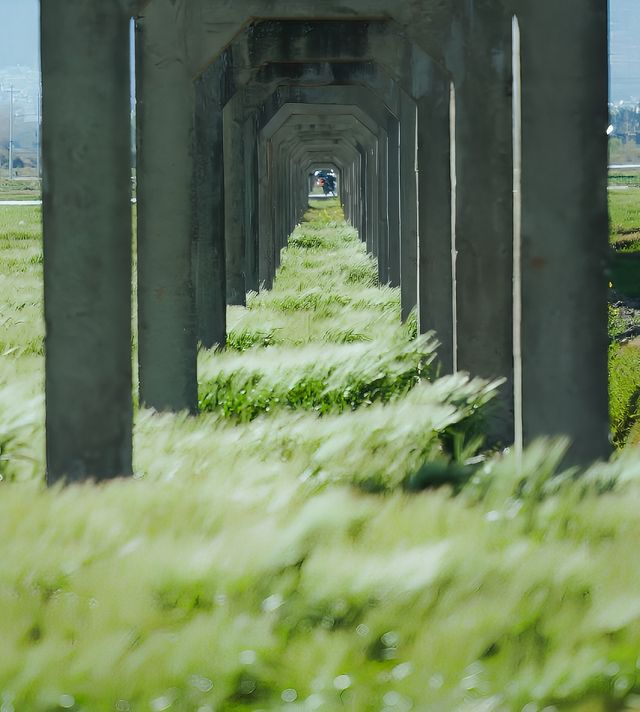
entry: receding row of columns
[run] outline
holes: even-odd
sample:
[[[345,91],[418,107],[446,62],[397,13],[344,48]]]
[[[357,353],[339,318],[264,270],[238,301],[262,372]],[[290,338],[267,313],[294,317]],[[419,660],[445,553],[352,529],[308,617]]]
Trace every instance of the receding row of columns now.
[[[308,172],[315,166],[333,162],[340,174],[340,195],[348,218],[378,262],[379,281],[400,287],[402,319],[417,307],[420,331],[437,331],[441,369],[507,379],[487,427],[493,441],[508,444],[546,434],[567,434],[574,442],[571,459],[580,463],[607,454],[606,315],[606,177],[607,21],[605,0],[517,2],[401,3],[371,0],[366,9],[354,0],[336,0],[320,21],[305,2],[268,3],[252,0],[221,12],[211,0],[163,0],[106,6],[96,0],[42,2],[44,205],[48,479],[116,476],[131,472],[131,247],[129,185],[128,17],[136,15],[138,368],[140,402],[155,409],[197,411],[197,350],[226,342],[226,304],[244,304],[247,291],[271,287],[285,241],[306,207]]]

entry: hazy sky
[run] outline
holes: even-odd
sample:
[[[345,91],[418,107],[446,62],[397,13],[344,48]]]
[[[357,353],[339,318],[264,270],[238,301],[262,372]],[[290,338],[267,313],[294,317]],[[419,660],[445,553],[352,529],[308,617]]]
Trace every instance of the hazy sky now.
[[[36,68],[39,63],[39,0],[0,0],[0,68],[20,64]]]
[[[610,24],[611,100],[616,101],[633,96],[640,99],[640,0],[610,0]]]
[[[634,96],[640,99],[640,0],[610,0],[611,30],[610,40],[611,62],[611,100],[616,101]],[[38,55],[38,26],[39,0],[0,0],[0,68],[17,64],[21,64],[36,68],[39,62]]]

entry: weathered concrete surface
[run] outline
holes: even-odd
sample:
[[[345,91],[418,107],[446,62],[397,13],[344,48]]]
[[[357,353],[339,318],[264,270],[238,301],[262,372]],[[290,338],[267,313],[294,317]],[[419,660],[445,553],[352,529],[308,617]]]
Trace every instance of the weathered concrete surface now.
[[[272,138],[277,151],[276,155],[280,158],[282,149],[287,149],[297,137],[312,140],[317,137],[321,137],[326,140],[341,137],[346,141],[353,143],[356,137],[374,147],[378,141],[377,134],[372,132],[371,128],[361,124],[354,116],[335,113],[335,115],[326,115],[308,116],[292,114],[287,120],[277,131]],[[293,193],[295,189],[300,186],[297,180],[293,185],[289,185],[289,192]],[[377,175],[374,175],[373,192],[378,191]],[[294,165],[297,156],[292,155]],[[291,170],[292,166],[288,165],[285,170]],[[306,192],[301,198],[306,199]],[[333,123],[327,123],[328,119]],[[291,107],[291,111],[296,110]]]
[[[417,231],[418,225],[417,206],[416,157],[416,104],[408,95],[403,94],[400,116],[400,266],[401,312],[403,322],[407,319],[411,311],[417,305],[417,263],[418,241]]]
[[[192,276],[193,236],[198,237],[197,257],[221,234],[219,219],[228,209],[232,231],[246,235],[244,247],[232,236],[234,266],[244,265],[244,287],[238,277],[237,294],[258,286],[258,116],[245,113],[229,130],[227,155],[244,152],[244,169],[228,171],[233,193],[208,192],[211,157],[221,153],[218,138],[207,149],[207,159],[197,161],[193,191],[192,133],[220,135],[219,121],[194,123],[194,81],[216,57],[235,58],[225,76],[228,82],[245,76],[247,95],[263,91],[278,63],[316,62],[318,71],[299,68],[301,84],[314,74],[323,83],[363,84],[374,91],[393,117],[378,120],[378,142],[354,141],[356,157],[347,161],[342,182],[347,213],[379,258],[381,280],[397,282],[402,271],[403,313],[418,294],[426,319],[442,319],[441,335],[449,322],[446,280],[428,279],[447,268],[442,248],[446,241],[446,113],[432,87],[419,87],[429,68],[426,52],[455,85],[456,186],[453,242],[457,249],[456,330],[445,342],[457,343],[458,366],[484,376],[508,376],[499,411],[491,426],[496,440],[513,439],[513,361],[512,296],[513,262],[510,17],[516,11],[522,24],[522,367],[522,419],[526,441],[543,433],[568,433],[576,442],[570,458],[583,462],[607,451],[605,306],[606,194],[604,188],[606,65],[606,11],[603,0],[569,0],[565,3],[470,0],[399,3],[394,0],[369,0],[365,22],[361,0],[331,0],[322,7],[323,21],[299,22],[318,14],[318,8],[302,0],[280,4],[254,0],[235,3],[200,0],[155,0],[140,5],[138,78],[139,152],[139,271],[140,377],[142,401],[157,408],[196,408],[196,325]],[[75,127],[78,119],[47,100],[55,91],[88,111],[77,132],[96,169],[78,169],[75,182],[62,173],[52,138],[45,168],[45,288],[46,292],[48,435],[61,425],[62,384],[87,377],[99,335],[83,333],[82,369],[65,350],[64,340],[75,333],[71,324],[114,319],[99,337],[113,336],[113,346],[101,353],[104,378],[114,395],[102,408],[109,423],[97,439],[81,453],[69,433],[100,416],[80,402],[77,417],[48,453],[50,474],[73,471],[79,479],[91,471],[101,447],[105,477],[130,468],[130,397],[123,384],[132,374],[121,370],[128,291],[117,297],[114,285],[125,282],[131,265],[125,251],[122,199],[128,179],[96,201],[91,186],[117,186],[128,157],[121,123],[125,80],[118,74],[126,57],[122,22],[132,5],[124,0],[110,8],[69,0],[68,4],[42,3],[46,131],[64,146],[63,122]],[[343,148],[334,142],[309,144],[275,160],[274,186],[284,199],[274,204],[269,219],[275,246],[281,245],[303,209],[303,171],[291,160],[324,149],[331,155]],[[416,201],[411,172],[415,170],[415,133],[407,121],[409,96],[419,101],[419,167],[430,186],[420,185],[420,279],[411,253],[417,241],[403,239],[401,264],[396,264],[397,216],[409,227]],[[210,259],[196,260],[199,302],[225,283]],[[76,277],[99,259],[102,281],[91,295]],[[54,270],[65,273],[82,264],[71,277],[73,300],[60,293],[50,280]],[[86,254],[77,236],[88,224],[96,250]],[[362,79],[367,70],[337,66],[355,61],[376,66],[377,78]],[[398,116],[402,113],[402,160],[398,173]],[[103,37],[87,14],[89,7],[102,19]],[[113,136],[110,145],[93,139],[102,128]],[[547,115],[559,116],[559,131],[550,131]],[[224,294],[200,314],[224,307]],[[240,200],[237,193],[244,176],[247,189]],[[78,212],[59,209],[61,198]],[[576,40],[564,46],[561,39],[569,33]],[[97,49],[93,58],[86,50],[90,41]],[[397,109],[404,90],[405,112]],[[107,78],[96,79],[100,65]]]
[[[379,279],[381,283],[391,282],[395,287],[400,285],[400,272],[399,255],[400,251],[399,180],[399,135],[398,118],[403,85],[409,91],[415,91],[415,82],[412,77],[401,78],[397,71],[398,80],[389,76],[381,66],[371,61],[347,61],[343,59],[359,56],[359,48],[341,48],[341,62],[335,62],[267,64],[253,75],[251,86],[246,89],[244,100],[248,106],[255,106],[264,101],[267,93],[280,83],[301,87],[360,85],[374,94],[377,101],[384,105],[387,115],[386,121],[382,118],[387,137],[381,139],[386,148],[379,154],[380,175],[388,177],[380,186],[381,194],[378,201],[379,213],[377,222],[379,234],[378,241],[383,246],[378,248]],[[263,48],[260,59],[273,58],[273,53]],[[357,98],[360,106],[364,95],[359,87],[353,96]],[[279,48],[279,58],[290,57]],[[311,48],[311,56],[317,56],[317,49]],[[423,57],[421,67],[429,60]],[[419,85],[417,91],[425,91]],[[352,222],[356,216],[351,215]]]
[[[356,107],[343,108],[332,105],[324,105],[286,104],[276,112],[274,118],[270,119],[263,131],[263,136],[267,141],[270,136],[280,129],[287,117],[295,111],[300,112],[320,111],[330,115],[337,115],[345,111],[350,111],[354,114],[358,115],[366,133],[368,132],[367,141],[371,142],[377,139],[375,132],[378,128],[374,122],[367,118],[366,114]],[[364,199],[366,204],[367,212],[371,212],[371,217],[367,216],[368,218],[363,226],[366,235],[368,219],[373,219],[372,205],[369,201],[370,195],[370,186],[365,186],[365,192]],[[269,244],[273,240],[268,231],[268,221],[261,219],[261,225],[267,224],[267,228],[261,240]],[[267,195],[265,205],[269,206],[273,202]],[[262,150],[272,156],[268,147]],[[284,245],[287,236],[281,236]],[[355,127],[351,132],[360,133]],[[277,152],[273,152],[273,156],[278,156]]]
[[[525,443],[546,434],[567,435],[574,442],[567,461],[582,464],[610,455],[607,382],[607,278],[605,272],[608,247],[607,195],[607,21],[606,2],[565,0],[560,4],[542,0],[533,4],[523,3],[519,12],[521,32],[522,82],[522,365],[523,426]]]
[[[52,484],[60,480],[104,479],[131,473],[132,403],[131,334],[131,213],[129,168],[130,146],[129,111],[129,18],[117,3],[106,5],[96,1],[41,2],[41,43],[43,70],[43,171],[44,285],[46,334],[46,393],[47,481]]]
[[[403,86],[409,92],[413,84],[411,71],[418,58],[421,67],[430,60],[415,47],[410,46],[402,35],[387,22],[367,22],[348,23],[314,22],[260,23],[247,27],[224,52],[232,57],[233,82],[238,85],[247,85],[242,102],[256,105],[264,100],[265,91],[286,79],[288,84],[316,86],[322,84],[362,84],[373,90],[389,106],[399,114],[399,87]],[[378,262],[381,283],[389,280],[389,272],[393,271],[395,281],[399,284],[399,266],[390,268],[389,249],[399,249],[399,219],[397,201],[398,185],[394,183],[389,207],[388,185],[380,183],[381,195],[374,195],[371,203],[377,203],[378,216],[370,216],[368,233],[377,235],[369,243],[369,248],[376,253],[380,252],[378,241],[384,243]],[[395,154],[376,156],[376,163],[395,165],[397,161],[398,142],[385,142],[387,149]],[[318,61],[326,52],[339,61]],[[354,61],[363,58],[374,57],[381,66],[370,61]],[[397,127],[390,126],[390,134],[397,135]],[[385,73],[380,69],[386,60]]]
[[[308,87],[286,86],[273,93],[261,111],[261,124],[267,124],[284,103],[295,103],[298,107],[309,103],[308,112],[315,112],[314,107],[321,105],[324,111],[336,111],[336,108],[323,108],[349,105],[349,99],[358,99],[358,108],[349,110],[353,113],[358,113],[366,124],[368,120],[371,131],[379,134],[381,141],[385,141],[385,127],[389,121],[396,120],[376,95],[366,88],[357,86],[332,86]],[[364,239],[369,238],[368,248],[373,249],[374,240],[377,243],[377,230],[379,223],[378,209],[379,201],[387,201],[390,190],[378,180],[377,189],[378,204],[371,197],[371,179],[363,168],[360,174],[364,199],[361,203],[363,210],[356,226]],[[369,231],[370,224],[374,228]]]
[[[388,266],[388,283],[393,287],[400,287],[400,229],[401,225],[400,210],[400,123],[396,121],[389,124],[388,132],[389,140],[389,155],[387,165],[388,189],[388,215],[389,221],[388,254],[387,258]]]
[[[245,286],[247,291],[258,291],[259,287],[258,270],[258,185],[259,181],[257,147],[257,117],[254,113],[244,123],[244,173],[245,177],[244,190],[245,203],[244,207],[245,243],[244,249],[245,253]]]
[[[339,172],[338,184],[341,201],[348,206],[346,210],[351,210],[353,205],[357,205],[360,199],[359,195],[352,196],[347,182],[349,175],[361,161],[361,155],[355,147],[353,143],[342,139],[335,140],[335,132],[328,132],[320,142],[317,134],[305,137],[299,136],[297,141],[293,141],[293,146],[287,159],[293,175],[293,167],[299,166],[301,178],[304,172],[302,168],[308,159],[314,156],[314,162],[318,164],[327,165],[327,157],[334,161]],[[299,202],[302,216],[306,210],[308,202],[308,195],[300,193]],[[322,146],[324,150],[311,150],[310,146]],[[345,165],[343,161],[350,159],[350,162]]]
[[[230,44],[249,18],[262,18],[258,22],[271,19],[299,21],[306,19],[318,21],[318,14],[322,19],[340,21],[344,24],[362,20],[364,10],[367,20],[388,22],[392,31],[406,37],[441,64],[444,55],[443,38],[447,38],[452,20],[452,4],[444,0],[433,0],[427,3],[400,3],[394,0],[369,0],[365,11],[360,0],[334,0],[320,9],[304,0],[290,0],[265,6],[264,0],[245,0],[241,3],[215,3],[210,0],[190,0],[187,13],[190,64],[194,72],[206,65]],[[318,50],[322,59],[329,59],[343,48],[338,42],[333,42],[330,52]],[[376,48],[379,54],[386,52],[386,47],[380,44]]]
[[[246,68],[241,61],[227,62],[229,69],[237,67],[231,83],[239,82],[244,73],[248,76],[268,57],[292,59],[292,51],[305,52],[305,56],[323,55],[323,48],[328,40],[331,51],[342,58],[347,47],[347,56],[360,57],[366,54],[383,54],[389,58],[388,68],[394,71],[399,60],[399,74],[407,74],[412,55],[417,49],[408,45],[398,27],[386,22],[349,23],[348,27],[333,23],[307,23],[293,22],[285,24],[260,22],[242,35],[248,39],[244,45],[236,39],[233,48],[229,47],[220,55],[219,62],[229,55],[242,61],[244,52],[246,56]],[[368,248],[377,253],[380,234],[386,235],[388,229],[380,219],[380,214],[389,215],[386,199],[377,194],[373,194],[367,204],[367,235],[370,239]],[[229,237],[230,280],[241,281],[239,258],[234,252],[240,250],[241,241]],[[145,9],[140,24],[147,26],[147,33],[153,26],[153,18],[158,10],[151,6]],[[336,42],[333,33],[338,30],[358,39],[357,43]],[[183,3],[178,3],[175,11],[180,20],[189,22],[189,12],[183,12]],[[235,210],[229,226],[241,224],[241,213]],[[243,295],[242,285],[230,286],[230,293]],[[381,278],[388,271],[385,254],[381,263]],[[245,274],[252,271],[249,265],[250,256],[245,254]],[[319,46],[308,38],[309,32],[321,42]],[[373,180],[369,171],[363,174],[369,182]],[[201,334],[201,339],[206,343],[210,340],[206,334]],[[192,50],[194,44],[191,40],[187,45],[188,51]],[[301,32],[305,42],[296,41]],[[231,296],[234,301],[241,301],[241,296]],[[257,35],[265,41],[257,42],[254,35]],[[198,304],[202,303],[199,285]],[[249,279],[253,284],[256,280],[253,274]],[[204,280],[198,279],[198,285],[204,284]],[[282,58],[277,53],[278,49],[282,50]],[[381,191],[388,193],[388,189],[381,187]],[[184,30],[179,26],[178,35]],[[233,171],[229,181],[233,183]],[[329,27],[333,29],[331,33],[326,31]],[[381,44],[380,38],[388,40]],[[201,317],[198,326],[202,327]],[[235,190],[230,195],[238,194]],[[166,122],[167,116],[161,119]],[[276,41],[278,36],[282,41]]]
[[[228,102],[224,115],[224,173],[223,177],[225,188],[225,210],[226,222],[225,235],[227,272],[226,277],[226,287],[227,303],[231,305],[246,305],[246,255],[245,180],[245,152],[243,107],[236,94],[236,100]]]
[[[144,16],[137,21],[137,80],[136,84],[138,131],[138,307],[140,397],[142,403],[159,410],[197,410],[196,339],[196,314],[191,260],[192,250],[192,193],[193,163],[192,147],[194,91],[183,42],[184,2],[175,4],[170,0],[153,0]]]
[[[451,216],[452,202],[450,135],[450,79],[441,72],[433,72],[429,77],[429,91],[418,103],[418,221],[419,245],[418,268],[418,324],[420,333],[435,331],[440,342],[438,356],[443,373],[452,373],[454,369],[454,332]]]
[[[225,179],[223,148],[223,115],[220,101],[221,89],[220,85],[224,78],[218,67],[212,66],[212,77],[208,72],[195,83],[196,98],[194,124],[194,174],[193,181],[194,203],[193,225],[194,235],[194,273],[195,277],[198,341],[206,348],[226,345],[226,297],[225,242]]]
[[[487,378],[504,377],[508,380],[503,386],[489,426],[494,440],[504,443],[513,443],[513,196],[511,74],[511,18],[497,5],[476,2],[473,15],[460,24],[453,42],[451,63],[456,84],[456,210],[457,360],[458,368]]]
[[[331,132],[324,135],[326,136],[309,135],[305,137],[305,143],[300,145],[300,149],[313,150],[324,150],[324,155],[334,155],[334,151],[339,151],[341,156],[349,157],[354,161],[361,161],[361,152],[355,149],[352,141],[348,141],[344,138],[335,138]],[[267,247],[266,254],[270,255],[278,251],[285,245],[288,234],[280,233],[280,239],[276,240],[275,235],[271,232],[267,230],[261,230],[260,235],[262,255]],[[270,269],[274,269],[270,273],[272,277],[275,275],[275,270],[277,266],[277,261],[274,256],[272,263],[264,264],[262,269],[266,274]],[[293,143],[297,140],[294,136]]]

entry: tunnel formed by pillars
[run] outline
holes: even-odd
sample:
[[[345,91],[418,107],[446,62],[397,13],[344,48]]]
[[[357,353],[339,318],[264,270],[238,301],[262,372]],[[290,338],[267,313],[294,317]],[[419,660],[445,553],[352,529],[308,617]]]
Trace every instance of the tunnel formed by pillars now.
[[[441,373],[463,370],[486,378],[504,377],[499,404],[488,427],[495,442],[520,447],[540,435],[567,435],[573,443],[569,459],[580,464],[608,454],[606,295],[607,215],[607,5],[605,0],[332,0],[320,4],[291,0],[150,0],[146,1],[50,0],[41,3],[43,88],[44,244],[46,344],[47,456],[48,482],[127,475],[132,470],[132,243],[130,189],[130,19],[135,19],[137,134],[137,240],[136,244],[139,402],[156,409],[197,412],[197,351],[225,343],[227,305],[244,303],[248,290],[270,289],[288,237],[308,205],[309,174],[319,167],[334,167],[345,214],[377,261],[380,282],[400,287],[403,319],[417,309],[419,332],[437,332]]]

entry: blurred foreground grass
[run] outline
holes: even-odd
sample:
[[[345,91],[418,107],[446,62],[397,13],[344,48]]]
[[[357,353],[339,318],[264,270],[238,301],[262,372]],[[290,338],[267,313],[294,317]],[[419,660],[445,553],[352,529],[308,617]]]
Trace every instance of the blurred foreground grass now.
[[[563,443],[540,443],[519,462],[508,453],[482,453],[479,434],[495,385],[461,375],[436,379],[432,338],[412,339],[411,328],[400,325],[398,290],[376,287],[374,265],[335,207],[315,209],[293,236],[272,293],[251,296],[247,309],[230,309],[230,348],[224,353],[201,353],[199,364],[202,416],[136,414],[134,480],[47,490],[43,487],[43,425],[39,247],[30,225],[19,226],[26,235],[3,237],[0,274],[5,331],[0,368],[0,696],[1,712],[214,710],[491,711],[575,710],[581,712],[640,709],[640,570],[636,542],[640,536],[640,458],[631,450],[581,476],[560,470]]]

